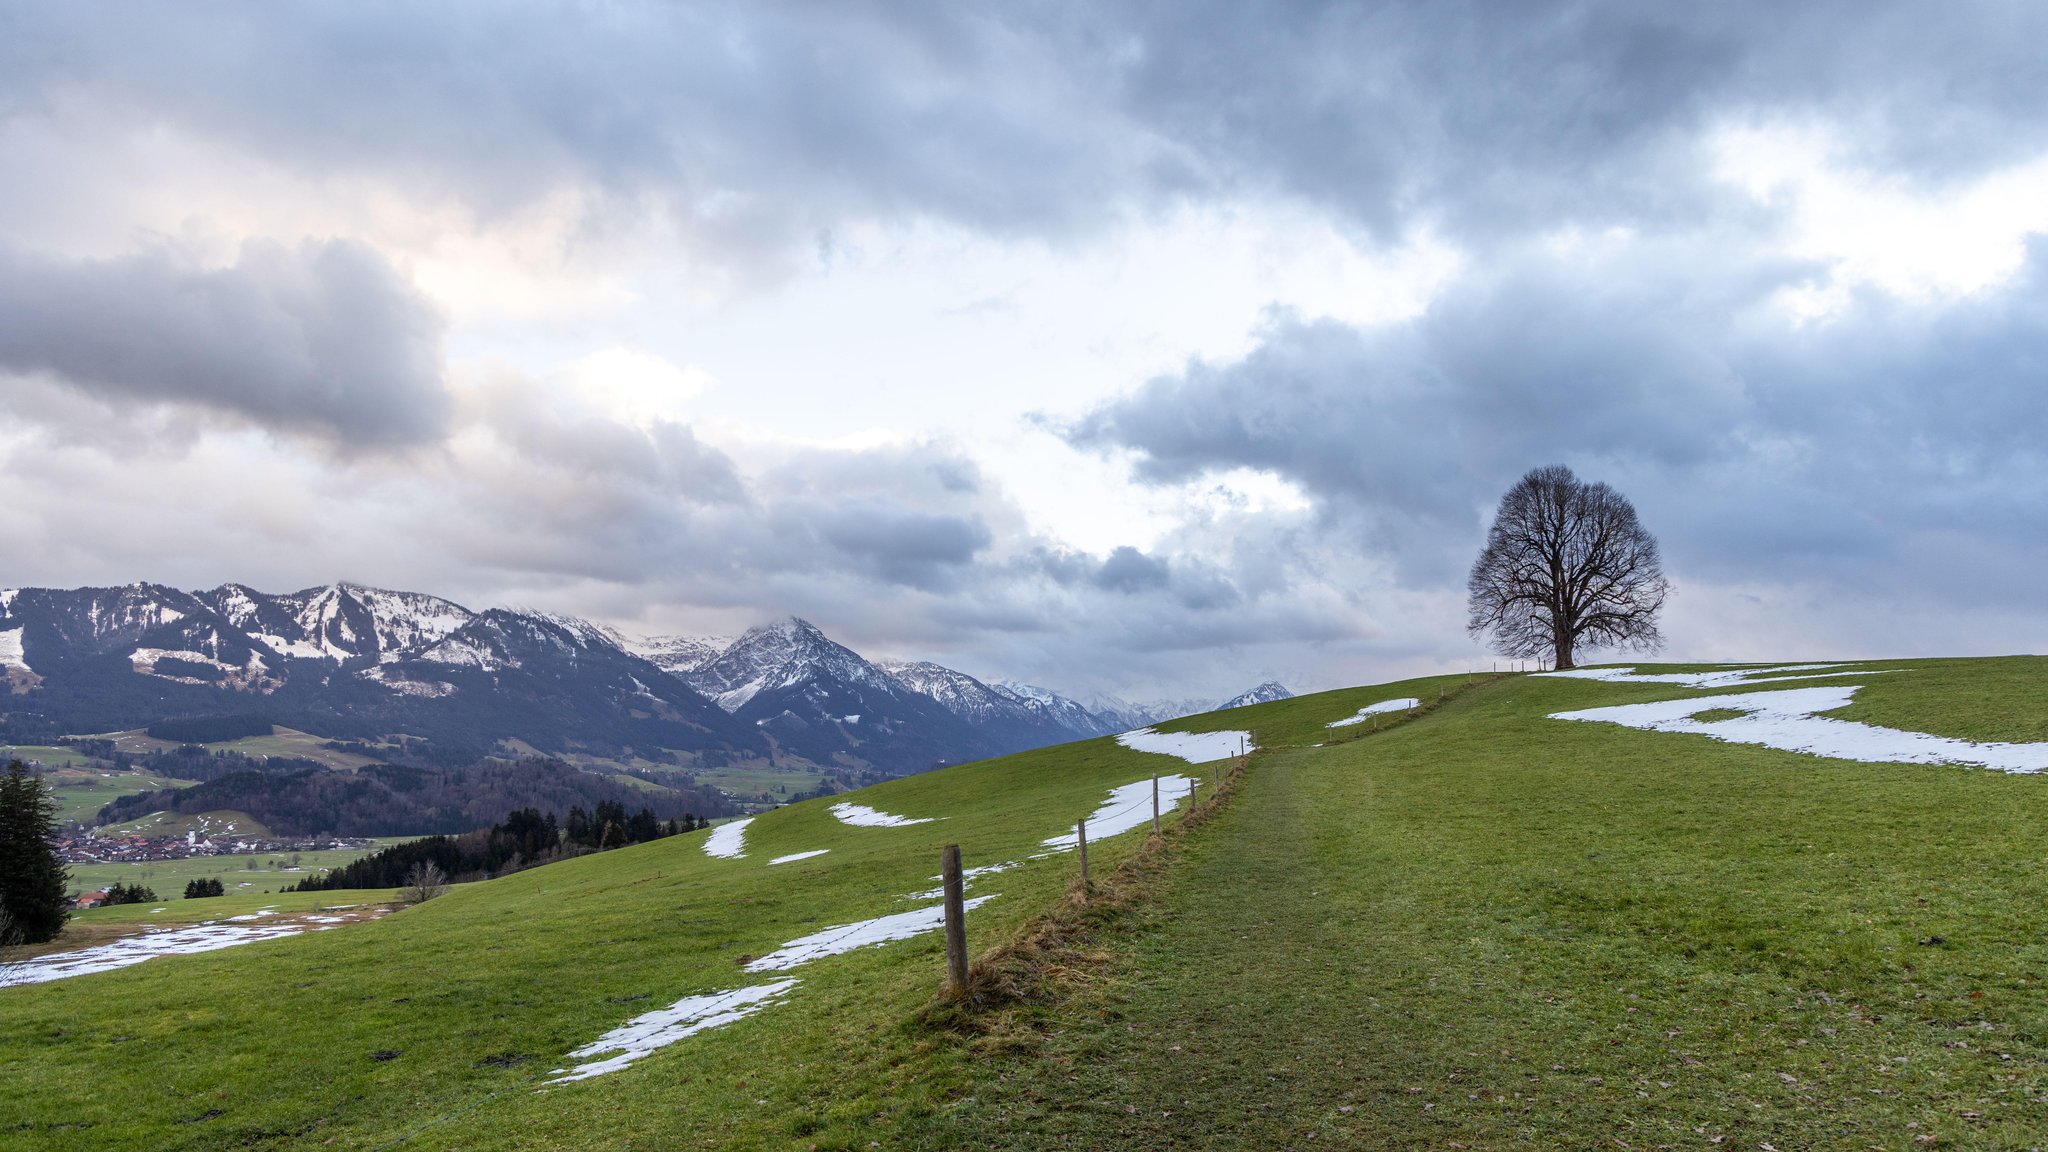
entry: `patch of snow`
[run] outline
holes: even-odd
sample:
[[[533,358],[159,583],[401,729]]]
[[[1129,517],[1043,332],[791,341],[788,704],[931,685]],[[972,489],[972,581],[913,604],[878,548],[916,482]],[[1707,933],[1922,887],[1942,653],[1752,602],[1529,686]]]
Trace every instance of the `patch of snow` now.
[[[974,880],[982,876],[996,874],[1020,867],[1023,861],[1012,860],[989,865],[964,869],[962,873],[963,891],[971,887]],[[906,895],[903,899],[914,900],[930,900],[941,899],[944,894],[943,886],[923,892]],[[935,875],[930,878],[936,881],[943,881],[943,876]],[[1038,859],[1050,853],[1029,858]]]
[[[842,717],[843,722],[857,725],[861,719],[861,714],[850,714]]]
[[[1859,761],[1975,765],[2013,773],[2032,773],[2048,770],[2048,743],[1977,742],[1836,719],[1820,714],[1849,706],[1859,686],[1850,685],[1767,691],[1577,710],[1552,714],[1552,719],[1605,722],[1646,730],[1698,734],[1733,743],[1753,744],[1818,756]],[[1698,713],[1721,709],[1742,711],[1743,716],[1705,722],[1692,718]]]
[[[18,627],[0,632],[0,671],[17,670],[24,672],[33,672],[26,663],[22,638],[25,627]]]
[[[720,825],[713,829],[703,846],[706,855],[728,859],[744,858],[744,835],[746,827],[753,818],[746,817]]]
[[[936,905],[846,925],[835,926],[789,942],[780,949],[747,964],[745,971],[760,972],[786,970],[811,960],[914,937],[938,929],[943,923],[944,905]],[[994,899],[996,894],[965,900],[965,907],[970,910]]]
[[[1177,757],[1193,764],[1200,764],[1237,756],[1241,749],[1248,751],[1256,747],[1249,732],[1232,730],[1206,733],[1160,733],[1149,727],[1116,735],[1117,743],[1133,750]]]
[[[6,612],[11,610],[11,605],[17,597],[20,589],[0,589],[0,612]]]
[[[451,636],[435,644],[421,653],[419,660],[461,667],[472,667],[485,672],[495,671],[505,666],[505,661],[488,648],[458,636]]]
[[[572,1060],[617,1052],[616,1056],[552,1070],[550,1085],[581,1080],[623,1069],[654,1051],[699,1032],[729,1024],[754,1013],[771,1004],[799,983],[796,979],[788,978],[765,984],[684,998],[669,1006],[633,1018],[590,1043],[566,1054]]]
[[[203,953],[257,941],[287,937],[304,932],[305,926],[289,922],[252,926],[211,923],[132,937],[74,952],[48,955],[0,967],[0,987],[44,982],[131,966],[159,956]]]
[[[332,655],[326,647],[303,639],[288,639],[274,634],[259,632],[250,632],[251,637],[261,642],[281,655],[296,658],[341,658]]]
[[[1359,724],[1376,714],[1408,710],[1420,706],[1419,698],[1405,697],[1377,702],[1360,709],[1355,715],[1329,723],[1325,727],[1334,728]]]
[[[154,675],[154,665],[162,659],[173,659],[196,664],[211,666],[226,672],[239,671],[238,666],[219,660],[200,652],[189,650],[170,650],[150,648],[136,648],[130,655],[131,666],[135,672]]]
[[[936,818],[911,818],[883,812],[869,807],[848,802],[834,804],[828,811],[844,824],[862,827],[898,827],[933,822]]]
[[[1109,796],[1087,819],[1088,837],[1093,841],[1117,835],[1149,822],[1152,814],[1152,780],[1145,779],[1112,789]],[[1172,812],[1187,795],[1195,782],[1190,778],[1176,774],[1158,777],[1160,813]],[[1041,841],[1044,846],[1062,850],[1074,849],[1079,841],[1077,831],[1071,828],[1066,834]]]
[[[411,679],[382,664],[357,672],[358,677],[378,683],[398,694],[428,698],[441,698],[455,693],[457,689],[454,685],[441,681]]]
[[[1708,672],[1637,674],[1634,667],[1579,669],[1533,674],[1539,677],[1575,679],[1628,684],[1678,684],[1694,688],[1720,688],[1752,684],[1755,677],[1770,677],[1774,679],[1814,679],[1836,674],[1789,677],[1781,674],[1843,668],[1842,664],[1797,664],[1767,667],[1747,666]]]
[[[623,650],[640,657],[671,673],[695,672],[715,659],[734,643],[733,637],[668,635],[637,638],[615,634],[614,641]]]
[[[822,855],[830,851],[829,849],[817,849],[791,854],[773,858],[767,863],[775,865],[802,860]]]

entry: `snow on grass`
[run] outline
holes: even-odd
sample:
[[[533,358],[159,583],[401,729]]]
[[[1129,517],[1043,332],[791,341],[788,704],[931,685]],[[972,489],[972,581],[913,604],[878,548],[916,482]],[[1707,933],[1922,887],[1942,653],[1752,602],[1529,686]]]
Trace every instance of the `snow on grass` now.
[[[1152,780],[1145,779],[1112,789],[1109,796],[1087,819],[1087,833],[1092,841],[1117,835],[1149,822],[1152,816]],[[1185,776],[1175,774],[1158,777],[1159,809],[1162,816],[1174,810],[1182,800],[1188,798],[1195,781]],[[1078,842],[1077,832],[1071,828],[1066,834],[1041,841],[1044,846],[1060,850],[1074,849]]]
[[[1359,724],[1376,714],[1405,711],[1420,706],[1419,698],[1405,697],[1381,701],[1359,709],[1355,715],[1331,722],[1325,727],[1334,728]]]
[[[774,865],[797,861],[822,855],[830,851],[829,849],[817,849],[782,856],[771,859],[768,863]]]
[[[73,952],[55,953],[0,967],[0,986],[39,983],[132,966],[155,957],[209,952],[248,943],[297,935],[310,930],[325,930],[334,925],[378,918],[384,910],[376,907],[368,915],[296,917],[251,923],[275,915],[275,905],[251,913],[180,928],[148,927],[144,933]],[[374,907],[367,905],[349,905],[340,907]]]
[[[944,908],[941,904],[825,929],[789,942],[776,951],[746,964],[744,970],[751,973],[786,970],[815,959],[910,938],[938,929],[943,924]],[[971,910],[994,898],[996,894],[965,900],[965,908]]]
[[[1014,860],[988,865],[963,869],[962,873],[963,891],[970,887],[974,880],[982,876],[1001,873],[1020,866],[1025,861]],[[901,899],[912,900],[928,900],[941,899],[944,894],[943,886],[929,890],[906,895]],[[943,876],[935,875],[930,878],[935,881],[942,881]]]
[[[1775,679],[1812,679],[1834,674],[1792,677],[1782,675],[1788,673],[1843,668],[1842,664],[1797,664],[1765,667],[1754,666],[1738,667],[1706,672],[1637,674],[1634,667],[1579,669],[1534,674],[1540,677],[1563,678],[1634,684],[1678,684],[1695,688],[1718,688],[1740,686],[1754,683],[1756,677],[1771,677]]]
[[[633,1018],[589,1044],[566,1053],[571,1060],[616,1053],[608,1058],[552,1070],[550,1084],[581,1080],[623,1069],[652,1052],[696,1033],[737,1021],[770,1005],[799,983],[796,979],[788,978],[765,984],[684,998],[669,1006]]]
[[[706,854],[716,858],[735,859],[744,858],[744,832],[753,817],[745,817],[719,826],[714,829],[703,845]]]
[[[78,951],[48,955],[0,967],[0,987],[45,982],[131,966],[159,956],[202,953],[253,942],[296,935],[307,930],[305,925],[293,922],[256,926],[211,923],[132,937]]]
[[[1195,765],[1236,756],[1243,750],[1255,748],[1249,732],[1235,730],[1205,733],[1162,733],[1148,727],[1116,735],[1116,741],[1123,746],[1134,750],[1177,757]]]
[[[2013,773],[2033,773],[2048,769],[2048,743],[1977,742],[1842,720],[1820,714],[1849,706],[1859,686],[1847,685],[1756,692],[1577,710],[1553,714],[1552,719],[1607,722],[1645,730],[1699,734],[1726,741],[1856,761],[1976,765]],[[1705,721],[1693,717],[1712,710],[1740,710],[1740,717]]]
[[[849,825],[864,827],[897,827],[932,822],[937,818],[911,818],[887,813],[862,805],[843,802],[832,806],[829,810],[840,821]]]

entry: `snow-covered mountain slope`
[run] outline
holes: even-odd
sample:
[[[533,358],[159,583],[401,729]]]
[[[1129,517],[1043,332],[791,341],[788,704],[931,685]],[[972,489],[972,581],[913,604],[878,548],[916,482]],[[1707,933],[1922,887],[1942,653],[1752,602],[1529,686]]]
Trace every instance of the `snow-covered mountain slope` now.
[[[794,616],[750,630],[736,640],[688,635],[633,639],[597,623],[542,611],[473,610],[439,597],[341,582],[274,595],[232,583],[196,593],[151,584],[65,590],[28,588],[0,590],[0,699],[33,700],[40,736],[134,728],[162,718],[260,713],[275,722],[338,739],[370,739],[393,732],[482,754],[510,739],[550,751],[638,749],[661,761],[672,753],[809,761],[893,774],[1142,726],[1201,706],[1121,707],[1108,715],[1041,687],[985,681],[931,662],[874,663]]]
[[[1213,710],[1212,703],[1198,699],[1168,700],[1133,703],[1110,694],[1098,693],[1083,698],[1083,702],[1089,711],[1111,724],[1114,731],[1127,731],[1149,726],[1163,721]]]
[[[1042,687],[1004,679],[991,685],[992,689],[1030,709],[1061,729],[1074,733],[1077,738],[1086,738],[1124,730],[1125,726],[1116,718],[1098,714],[1077,701]]]
[[[1216,706],[1215,710],[1224,710],[1256,704],[1292,698],[1295,694],[1277,681],[1266,681]]]
[[[729,649],[735,642],[733,637],[672,635],[637,638],[620,635],[619,642],[621,647],[648,660],[668,672],[678,674],[698,671]]]
[[[791,617],[747,631],[714,660],[682,678],[742,721],[750,722],[780,750],[818,762],[857,765],[910,765],[915,770],[998,754],[1013,736],[958,716],[937,701],[914,690],[859,654],[833,641],[809,622]]]
[[[902,689],[886,672],[847,648],[832,641],[809,622],[792,616],[747,631],[714,659],[683,678],[730,713],[736,713],[760,693],[797,686],[812,681],[830,681],[894,692]]]
[[[234,626],[281,657],[315,659],[341,664],[362,659],[380,659],[388,662],[415,656],[447,637],[472,619],[475,614],[454,603],[427,595],[339,583],[277,595],[265,594],[235,583],[195,594]]]
[[[970,675],[930,662],[879,661],[876,665],[906,688],[935,701],[957,716],[970,720],[1028,719],[1033,713],[1015,698],[998,692]]]

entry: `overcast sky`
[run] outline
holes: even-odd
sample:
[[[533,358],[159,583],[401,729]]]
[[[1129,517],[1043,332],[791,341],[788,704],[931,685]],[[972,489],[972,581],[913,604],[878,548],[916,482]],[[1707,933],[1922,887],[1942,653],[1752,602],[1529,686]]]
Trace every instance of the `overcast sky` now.
[[[1197,4],[386,4],[0,4],[0,585],[242,582],[278,592],[340,579],[589,616],[638,632],[726,632],[795,612],[870,655],[924,658],[1076,692],[1223,696],[1271,676],[1304,691],[1488,662],[1464,631],[1463,580],[1500,493],[1527,468],[1557,462],[1623,490],[1665,547],[1670,659],[1765,659],[2028,652],[2048,643],[2048,9],[2009,4]]]

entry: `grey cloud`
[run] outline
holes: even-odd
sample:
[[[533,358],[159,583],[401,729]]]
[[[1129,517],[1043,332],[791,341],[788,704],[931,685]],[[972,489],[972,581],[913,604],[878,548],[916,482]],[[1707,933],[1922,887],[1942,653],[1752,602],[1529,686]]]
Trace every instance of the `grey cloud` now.
[[[850,501],[822,506],[805,506],[794,513],[807,523],[820,540],[832,547],[841,563],[892,583],[925,589],[941,589],[954,582],[975,556],[993,543],[992,533],[978,518],[931,513],[876,501]]]
[[[1169,566],[1164,560],[1148,556],[1129,546],[1122,546],[1114,549],[1101,565],[1094,576],[1094,583],[1101,588],[1127,594],[1142,592],[1165,587],[1170,581]]]
[[[1663,221],[1725,210],[1698,163],[1701,133],[1723,122],[1835,122],[1871,166],[1925,183],[1959,179],[2048,145],[2048,70],[2041,67],[2048,13],[2011,5],[1737,3],[1682,6],[1564,0],[1551,3],[1209,3],[697,6],[420,5],[248,6],[199,19],[147,4],[17,7],[0,42],[0,106],[13,116],[61,115],[52,94],[104,103],[118,115],[166,122],[316,171],[367,170],[438,191],[458,187],[489,210],[570,182],[656,200],[709,236],[802,246],[839,220],[935,216],[994,231],[1065,232],[1190,198],[1268,192],[1314,200],[1381,234],[1427,225],[1477,239],[1572,223]]]
[[[337,240],[288,246],[250,242],[234,267],[208,270],[166,249],[107,260],[57,260],[0,247],[0,371],[49,375],[99,398],[192,406],[234,416],[274,430],[307,434],[345,446],[388,446],[428,441],[444,431],[450,405],[442,376],[442,319],[376,252],[355,242]]]
[[[1956,603],[1987,596],[2010,605],[2035,595],[2048,541],[2048,407],[2039,402],[2041,351],[2048,341],[2048,244],[2037,244],[2022,277],[2005,289],[1930,307],[1866,300],[1855,310],[1803,325],[1778,316],[1766,303],[1773,289],[1798,283],[1791,269],[1759,270],[1736,249],[1682,260],[1532,254],[1449,292],[1414,322],[1375,330],[1281,316],[1249,355],[1228,363],[1196,362],[1083,416],[1068,431],[1075,444],[1135,451],[1139,478],[1170,484],[1239,466],[1274,471],[1310,492],[1329,532],[1354,532],[1361,545],[1391,558],[1401,579],[1419,588],[1450,582],[1471,556],[1497,494],[1528,466],[1560,460],[1619,485],[1662,537],[1679,578],[1868,589],[1880,584],[1900,595]],[[1967,573],[1951,570],[1958,547],[1973,557]]]

